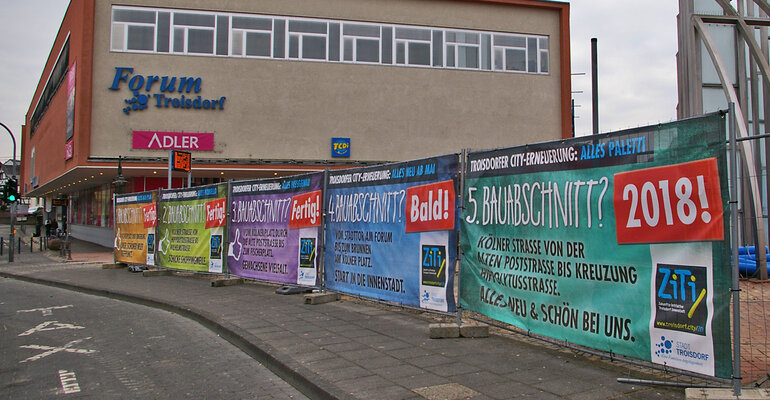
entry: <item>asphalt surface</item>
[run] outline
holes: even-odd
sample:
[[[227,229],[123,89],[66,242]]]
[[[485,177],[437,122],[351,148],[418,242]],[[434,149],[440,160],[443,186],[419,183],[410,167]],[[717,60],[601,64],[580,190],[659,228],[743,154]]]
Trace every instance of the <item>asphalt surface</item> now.
[[[54,399],[63,396],[106,399],[182,399],[219,398],[300,399],[306,397],[247,355],[198,323],[168,312],[126,302],[5,278],[0,281],[0,397],[12,399]]]
[[[618,383],[617,378],[679,381],[681,377],[571,351],[494,328],[489,338],[429,339],[429,323],[450,322],[455,319],[345,297],[340,301],[318,305],[306,305],[301,295],[275,295],[276,286],[254,283],[224,287],[211,287],[208,276],[177,273],[171,276],[146,277],[123,269],[103,269],[102,264],[112,262],[112,250],[75,240],[72,245],[72,260],[61,259],[57,252],[29,252],[29,245],[9,264],[6,254],[0,258],[0,276],[113,298],[170,311],[195,321],[229,341],[310,398],[369,399],[500,399],[520,398],[555,399],[684,399],[684,387]]]

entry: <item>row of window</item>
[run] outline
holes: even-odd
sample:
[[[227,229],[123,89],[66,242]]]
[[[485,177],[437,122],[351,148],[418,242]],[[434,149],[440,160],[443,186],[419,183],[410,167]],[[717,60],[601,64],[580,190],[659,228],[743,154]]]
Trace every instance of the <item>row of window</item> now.
[[[543,74],[549,73],[549,39],[545,36],[454,30],[450,29],[283,17],[160,9],[114,6],[112,12],[111,50],[121,52],[139,52],[284,59],[395,65],[503,71]]]
[[[30,135],[34,134],[42,118],[45,113],[50,102],[57,91],[60,84],[64,81],[69,65],[69,37],[61,50],[56,62],[46,83],[42,93],[33,111],[30,121]]]

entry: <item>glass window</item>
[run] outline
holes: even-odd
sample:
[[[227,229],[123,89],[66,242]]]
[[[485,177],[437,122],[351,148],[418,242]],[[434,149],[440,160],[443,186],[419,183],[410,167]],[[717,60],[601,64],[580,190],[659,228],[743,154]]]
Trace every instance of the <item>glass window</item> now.
[[[376,25],[353,24],[347,23],[343,25],[343,52],[345,61],[373,63],[378,63],[380,60],[380,27]]]
[[[232,38],[231,51],[232,55],[237,56],[243,56],[243,38],[244,32],[239,30],[234,30],[232,34]]]
[[[292,32],[314,33],[323,34],[327,34],[327,29],[326,22],[295,21],[289,21],[289,31]]]
[[[431,31],[426,29],[395,27],[396,47],[396,64],[431,66],[431,42],[432,38]]]
[[[356,44],[356,57],[358,61],[367,62],[379,62],[379,55],[380,51],[379,46],[379,40],[357,39]]]
[[[430,43],[409,42],[408,45],[408,64],[413,65],[430,65],[431,54],[430,51]]]
[[[433,30],[433,61],[432,65],[435,67],[443,67],[443,31],[439,30]]]
[[[340,23],[329,23],[329,40],[328,44],[329,60],[332,61],[340,61]]]
[[[113,22],[129,22],[142,23],[155,24],[155,11],[136,10],[120,9],[113,9]]]
[[[157,38],[157,44],[156,51],[165,53],[169,52],[170,26],[170,13],[166,12],[159,12],[158,15]]]
[[[446,40],[447,58],[447,67],[479,69],[480,64],[479,58],[481,53],[480,40],[480,33],[453,31],[448,31]],[[489,54],[489,49],[487,48],[486,53]],[[489,40],[488,35],[485,39]]]
[[[382,43],[381,53],[382,55],[382,63],[387,64],[392,64],[393,42],[393,37],[392,39],[393,32],[393,28],[384,26],[381,33]]]
[[[479,48],[471,46],[458,46],[457,51],[457,66],[464,68],[478,68]]]
[[[274,58],[285,58],[285,20],[279,19],[275,19],[273,29],[274,36],[273,45],[274,46],[273,53]]]
[[[505,49],[505,69],[513,71],[526,71],[526,50],[522,49]]]
[[[229,17],[225,16],[217,16],[217,29],[216,40],[217,46],[216,55],[228,55],[228,38],[230,29],[229,28]]]
[[[267,18],[244,17],[240,17],[234,16],[232,19],[232,24],[234,29],[261,30],[272,30],[272,20]]]
[[[335,62],[374,63],[518,72],[542,74],[550,71],[550,42],[548,36],[474,31],[417,26],[401,26],[362,22],[240,14],[225,12],[154,9],[142,7],[114,6],[112,12],[110,50],[120,52],[126,51],[194,54],[242,57],[269,57],[280,59],[314,60]]]
[[[379,38],[380,34],[380,27],[376,25],[369,25],[355,24],[345,23],[343,30],[343,34],[347,36],[355,36],[372,37]]]
[[[153,26],[130,25],[127,28],[127,35],[126,48],[130,50],[154,51],[155,34],[155,30]]]
[[[184,52],[185,36],[185,29],[183,28],[174,28],[174,52]]]
[[[214,30],[194,29],[189,29],[187,35],[188,46],[187,51],[191,53],[213,54]]]
[[[538,42],[537,38],[527,38],[527,56],[528,72],[532,72],[535,73],[539,72],[538,69]]]
[[[254,32],[246,32],[246,56],[252,56],[271,57],[271,48],[272,46],[270,33]]]
[[[304,35],[302,38],[302,59],[309,59],[326,60],[326,38],[318,36]]]
[[[125,24],[113,24],[112,29],[112,36],[111,41],[112,39],[111,50],[122,51],[125,49],[125,42],[124,44],[125,39],[124,35],[125,29]]]
[[[213,28],[215,25],[214,14],[195,14],[175,12],[174,15],[174,25],[196,26],[203,27],[209,27]]]
[[[396,39],[416,40],[427,41],[431,41],[431,31],[426,29],[406,28],[402,28],[396,27]]]

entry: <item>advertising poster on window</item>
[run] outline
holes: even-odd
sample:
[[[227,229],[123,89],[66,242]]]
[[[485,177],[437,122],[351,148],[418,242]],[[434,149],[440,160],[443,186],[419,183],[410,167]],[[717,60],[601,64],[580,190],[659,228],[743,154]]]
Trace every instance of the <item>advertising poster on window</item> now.
[[[115,232],[114,247],[115,261],[129,264],[154,265],[156,214],[155,210],[156,192],[143,192],[115,196]]]
[[[330,172],[327,185],[328,201],[326,224],[325,280],[327,287],[333,290],[434,310],[452,311],[456,308],[453,291],[456,259],[456,226],[458,159],[457,154],[379,166]]]
[[[157,253],[158,265],[166,268],[201,272],[222,273],[223,267],[226,218],[226,204],[227,184],[217,184],[184,189],[162,190],[158,204]]]
[[[463,254],[460,299],[461,306],[534,333],[609,352],[708,375],[729,378],[731,373],[729,314],[730,282],[725,154],[725,120],[720,113],[699,118],[615,133],[470,154],[464,198],[465,208],[460,223]]]
[[[228,272],[238,276],[275,282],[314,286],[318,283],[321,216],[323,201],[322,190],[324,173],[316,173],[283,178],[235,182],[231,183],[229,243],[227,253]]]

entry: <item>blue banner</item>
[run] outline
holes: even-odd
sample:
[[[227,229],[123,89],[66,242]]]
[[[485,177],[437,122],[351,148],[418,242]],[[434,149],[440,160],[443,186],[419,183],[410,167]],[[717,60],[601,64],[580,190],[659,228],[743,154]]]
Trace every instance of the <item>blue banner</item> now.
[[[457,244],[457,201],[456,190],[458,171],[458,155],[447,155],[438,157],[379,166],[330,172],[327,185],[328,201],[326,225],[325,282],[329,289],[402,304],[443,311],[455,311],[453,289]]]

